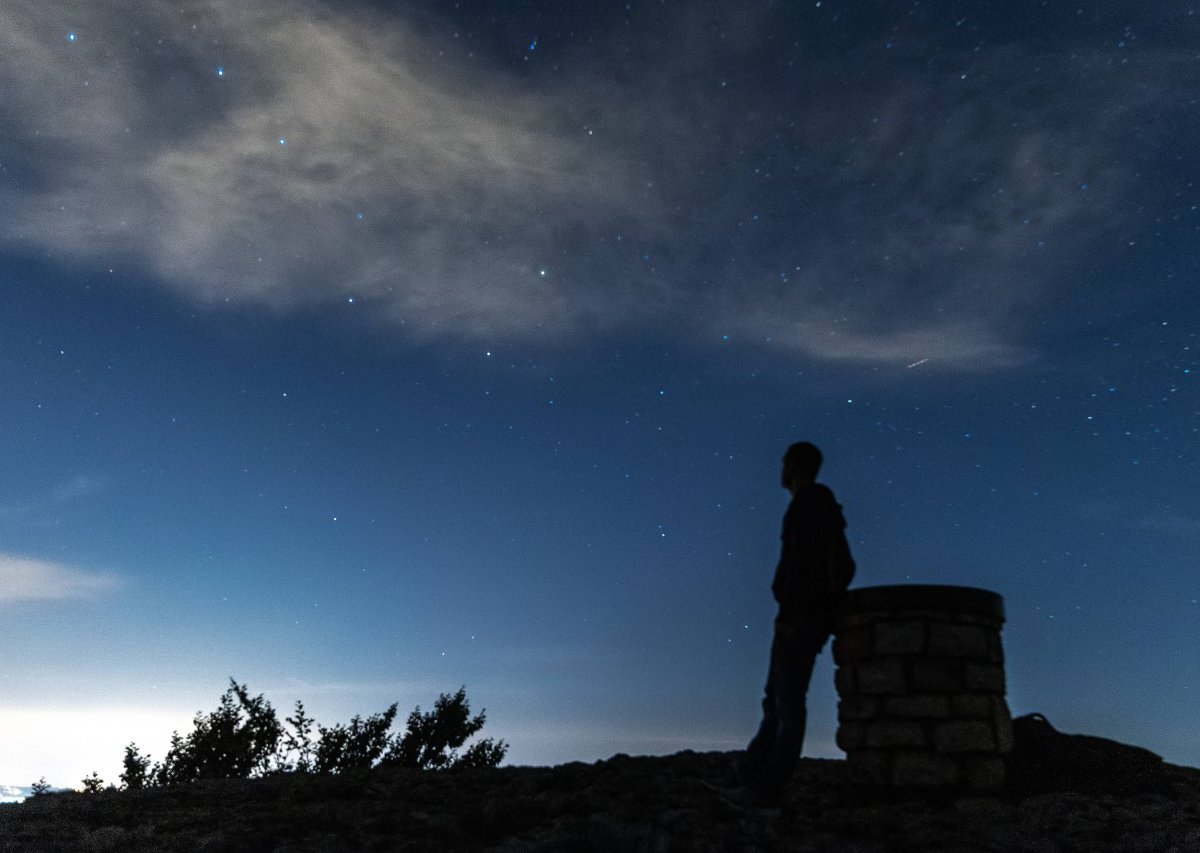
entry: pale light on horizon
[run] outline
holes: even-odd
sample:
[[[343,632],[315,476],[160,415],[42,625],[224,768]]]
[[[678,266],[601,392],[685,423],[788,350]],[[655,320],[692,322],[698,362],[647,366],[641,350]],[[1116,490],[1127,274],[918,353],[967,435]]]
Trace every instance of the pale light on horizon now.
[[[0,785],[28,786],[43,778],[54,788],[80,788],[83,777],[95,771],[105,782],[119,785],[124,746],[133,741],[144,755],[148,753],[158,760],[165,754],[173,731],[187,732],[191,730],[195,709],[108,707],[46,708],[42,707],[14,708],[0,707]]]

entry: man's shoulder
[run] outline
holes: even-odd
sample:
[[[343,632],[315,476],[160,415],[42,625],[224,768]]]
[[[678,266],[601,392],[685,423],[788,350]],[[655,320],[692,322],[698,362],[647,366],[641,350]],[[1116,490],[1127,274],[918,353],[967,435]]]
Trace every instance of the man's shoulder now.
[[[839,506],[831,489],[821,483],[812,483],[797,490],[788,506],[787,516],[793,519],[810,518],[816,515],[820,515]]]
[[[815,482],[798,491],[794,499],[811,504],[825,504],[832,503],[836,504],[836,499],[833,491],[823,483]]]

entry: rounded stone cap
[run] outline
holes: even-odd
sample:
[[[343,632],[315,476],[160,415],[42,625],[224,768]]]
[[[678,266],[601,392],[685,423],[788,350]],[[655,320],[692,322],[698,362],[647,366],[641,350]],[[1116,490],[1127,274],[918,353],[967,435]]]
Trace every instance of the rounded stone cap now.
[[[1003,621],[1005,617],[1002,596],[995,592],[980,588],[946,585],[924,585],[913,584],[864,587],[849,590],[845,595],[844,614],[883,611],[946,611],[990,617]]]

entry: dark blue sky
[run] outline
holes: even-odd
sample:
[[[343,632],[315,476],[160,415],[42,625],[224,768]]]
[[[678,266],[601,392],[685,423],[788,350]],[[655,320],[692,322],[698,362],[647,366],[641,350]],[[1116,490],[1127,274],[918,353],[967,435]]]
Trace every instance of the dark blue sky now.
[[[754,730],[773,612],[769,590],[786,496],[777,480],[786,444],[809,438],[827,453],[823,476],[844,505],[862,584],[913,582],[979,584],[1005,595],[1012,711],[1044,711],[1059,727],[1133,741],[1194,765],[1200,625],[1197,340],[1197,19],[1184,4],[883,3],[688,3],[379,3],[360,6],[209,0],[173,5],[15,2],[0,13],[0,216],[0,628],[0,782],[73,784],[92,768],[113,779],[131,737],[155,754],[236,676],[286,710],[299,697],[326,724],[399,702],[406,709],[463,685],[517,763],[545,763],[629,753],[740,747]],[[835,756],[831,664],[823,658],[814,681],[810,753]]]

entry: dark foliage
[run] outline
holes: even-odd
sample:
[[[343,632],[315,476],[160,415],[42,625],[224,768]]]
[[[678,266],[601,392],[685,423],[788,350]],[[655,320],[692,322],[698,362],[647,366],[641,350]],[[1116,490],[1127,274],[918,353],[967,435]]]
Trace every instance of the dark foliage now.
[[[84,792],[90,794],[98,793],[104,789],[104,782],[94,770],[90,775],[86,777],[82,780],[82,784]]]
[[[297,771],[302,772],[312,772],[315,768],[316,745],[312,742],[312,732],[316,724],[314,719],[307,716],[302,702],[297,699],[295,715],[284,720],[291,729],[283,732],[282,756],[278,762],[278,769],[283,772]],[[287,756],[295,755],[295,761],[287,760]]]
[[[170,749],[161,765],[156,766],[153,774],[156,784],[188,783],[203,779],[244,778],[265,773],[276,754],[282,734],[282,729],[271,706],[262,695],[251,697],[246,687],[231,679],[229,688],[221,698],[219,707],[209,714],[199,713],[194,720],[194,731],[186,737],[173,735]]]
[[[395,740],[383,759],[384,763],[420,769],[447,769],[455,767],[494,767],[502,760],[507,748],[503,741],[493,742],[490,738],[476,743],[460,757],[456,751],[484,726],[486,718],[484,711],[472,718],[464,687],[453,695],[441,694],[432,711],[423,714],[418,706],[409,716],[404,734]]]
[[[459,753],[464,744],[484,726],[485,713],[472,716],[464,689],[439,697],[430,713],[415,709],[408,718],[404,733],[390,734],[397,715],[397,704],[365,718],[357,715],[346,725],[320,726],[297,700],[295,714],[285,719],[286,727],[279,723],[275,711],[262,695],[252,697],[245,686],[232,679],[216,710],[195,715],[193,731],[186,736],[174,733],[165,759],[151,769],[149,756],[142,755],[133,742],[126,747],[121,780],[126,790],[220,779],[237,779],[296,772],[327,775],[371,768],[383,764],[419,769],[484,768],[498,766],[508,749],[504,742],[483,738]],[[104,784],[96,779],[97,791]]]
[[[126,746],[123,761],[123,771],[119,776],[124,788],[132,790],[144,788],[150,780],[150,756],[143,756],[134,742]]]
[[[389,732],[397,712],[397,704],[392,704],[387,710],[364,719],[356,715],[347,727],[337,724],[330,728],[319,726],[320,736],[315,755],[315,771],[319,773],[334,773],[350,770],[371,768],[380,758],[390,743]]]

